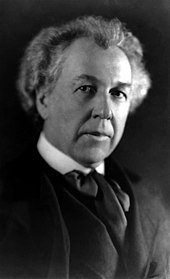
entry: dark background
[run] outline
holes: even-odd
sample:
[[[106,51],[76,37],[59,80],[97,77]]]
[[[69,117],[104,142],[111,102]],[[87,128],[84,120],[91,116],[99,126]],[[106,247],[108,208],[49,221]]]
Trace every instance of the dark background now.
[[[19,155],[30,142],[34,136],[31,125],[29,121],[20,107],[19,102],[16,96],[16,89],[15,84],[17,76],[19,64],[25,48],[29,40],[43,28],[72,18],[76,16],[88,14],[101,15],[105,16],[109,18],[115,16],[126,22],[128,26],[144,45],[146,65],[151,74],[153,84],[148,97],[143,104],[134,115],[129,118],[124,136],[114,156],[122,162],[126,166],[139,174],[143,177],[146,187],[150,187],[152,193],[160,194],[163,199],[165,205],[170,209],[170,152],[169,144],[170,136],[170,94],[169,90],[170,86],[170,0],[65,0],[0,0],[0,60],[1,64],[0,69],[0,166]]]

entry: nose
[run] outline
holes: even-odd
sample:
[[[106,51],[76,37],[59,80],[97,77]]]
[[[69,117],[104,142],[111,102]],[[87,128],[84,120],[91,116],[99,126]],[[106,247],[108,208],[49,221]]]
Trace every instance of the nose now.
[[[94,118],[98,118],[102,119],[111,120],[113,116],[113,114],[110,106],[112,105],[110,103],[111,101],[107,95],[105,96],[106,95],[99,97],[98,95],[94,101],[94,107],[92,111],[92,117]]]

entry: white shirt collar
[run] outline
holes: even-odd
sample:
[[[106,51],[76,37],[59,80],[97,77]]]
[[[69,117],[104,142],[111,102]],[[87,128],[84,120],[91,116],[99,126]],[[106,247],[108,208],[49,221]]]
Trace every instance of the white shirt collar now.
[[[83,166],[74,160],[70,157],[59,150],[50,143],[46,138],[43,132],[41,132],[37,145],[37,148],[41,156],[51,167],[59,172],[64,175],[65,174],[71,171],[76,170],[82,171],[83,173],[88,174],[91,170],[91,168],[87,168]],[[96,169],[96,171],[102,174],[104,174],[104,162],[102,162]]]

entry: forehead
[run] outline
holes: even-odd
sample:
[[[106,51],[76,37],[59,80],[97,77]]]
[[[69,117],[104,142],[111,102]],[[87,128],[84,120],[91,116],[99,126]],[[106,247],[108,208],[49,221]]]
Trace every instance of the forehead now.
[[[72,44],[65,52],[65,56],[66,58],[64,63],[62,72],[66,75],[75,76],[80,74],[89,74],[96,77],[100,78],[98,79],[108,77],[108,75],[114,79],[120,79],[120,81],[130,83],[131,81],[131,67],[128,59],[125,53],[121,49],[116,46],[113,46],[107,49],[104,49],[97,45],[92,39],[82,38],[83,39],[78,39],[74,42]]]

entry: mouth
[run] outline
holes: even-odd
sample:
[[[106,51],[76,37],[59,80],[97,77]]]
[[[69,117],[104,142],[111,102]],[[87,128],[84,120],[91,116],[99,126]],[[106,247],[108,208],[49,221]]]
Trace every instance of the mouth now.
[[[91,131],[83,134],[89,138],[99,141],[103,141],[107,140],[111,138],[111,134],[110,136],[108,133],[96,131]]]

